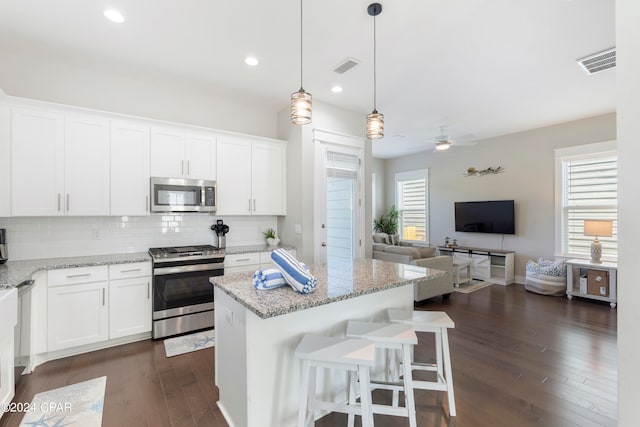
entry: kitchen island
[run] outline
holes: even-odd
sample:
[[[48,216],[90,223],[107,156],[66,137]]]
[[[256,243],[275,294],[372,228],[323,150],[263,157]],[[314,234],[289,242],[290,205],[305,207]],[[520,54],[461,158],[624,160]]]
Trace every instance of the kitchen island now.
[[[215,287],[215,322],[216,326],[215,377],[219,392],[218,404],[230,427],[276,426],[283,427],[296,425],[299,392],[300,364],[294,357],[294,351],[303,335],[312,333],[333,336],[344,336],[347,320],[385,321],[385,313],[388,308],[413,309],[413,283],[431,277],[439,277],[447,273],[442,271],[372,259],[371,258],[309,266],[310,271],[319,281],[314,292],[305,295],[297,293],[287,286],[271,290],[256,290],[252,283],[252,272],[210,278]],[[338,371],[319,378],[318,383],[325,400],[347,401],[345,375]]]

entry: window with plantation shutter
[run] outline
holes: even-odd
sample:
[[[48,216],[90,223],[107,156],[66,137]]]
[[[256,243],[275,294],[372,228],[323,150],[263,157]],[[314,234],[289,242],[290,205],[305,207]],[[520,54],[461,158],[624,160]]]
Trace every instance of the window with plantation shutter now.
[[[420,170],[416,171],[396,173],[396,208],[398,211],[398,232],[402,240],[410,240],[415,241],[428,242],[428,170]]]
[[[594,236],[584,236],[584,220],[609,220],[613,222],[613,231],[612,236],[597,236],[602,245],[602,260],[617,260],[617,155],[615,150],[593,151],[601,145],[595,143],[595,147],[584,145],[586,153],[581,154],[574,152],[581,147],[573,147],[573,153],[569,154],[564,150],[558,150],[556,167],[561,169],[561,192],[562,196],[560,226],[560,254],[567,257],[590,258],[590,249]]]

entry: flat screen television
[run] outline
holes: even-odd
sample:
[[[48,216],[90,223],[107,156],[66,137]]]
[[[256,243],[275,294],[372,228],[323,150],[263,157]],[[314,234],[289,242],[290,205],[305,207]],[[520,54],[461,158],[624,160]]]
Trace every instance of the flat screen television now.
[[[514,200],[502,200],[498,201],[455,202],[455,231],[464,232],[492,233],[505,234],[515,234],[515,225],[514,204]]]

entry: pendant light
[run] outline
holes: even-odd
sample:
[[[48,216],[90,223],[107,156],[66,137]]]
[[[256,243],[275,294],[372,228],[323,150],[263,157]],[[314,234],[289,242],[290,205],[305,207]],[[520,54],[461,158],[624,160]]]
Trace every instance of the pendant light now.
[[[377,112],[376,105],[376,22],[375,17],[381,13],[382,9],[382,5],[379,3],[372,3],[367,7],[368,14],[374,17],[374,62],[373,72],[374,80],[373,78],[374,100],[374,107],[372,113],[368,114],[366,128],[367,138],[374,139],[382,138],[384,135],[384,115]]]
[[[291,115],[290,113],[291,122],[296,125],[303,125],[311,123],[312,119],[312,98],[311,94],[305,91],[302,84],[303,76],[303,15],[302,0],[300,0],[300,79],[301,83],[300,88],[298,91],[291,94]]]

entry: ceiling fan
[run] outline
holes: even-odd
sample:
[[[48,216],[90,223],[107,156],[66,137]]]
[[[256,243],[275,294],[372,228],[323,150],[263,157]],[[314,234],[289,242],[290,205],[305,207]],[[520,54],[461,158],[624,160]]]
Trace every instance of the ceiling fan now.
[[[440,135],[434,138],[434,143],[435,147],[434,151],[443,151],[448,149],[452,146],[471,146],[476,144],[476,142],[462,142],[456,141],[444,134],[444,126],[440,126]],[[464,139],[469,138],[473,136],[472,134],[468,134],[461,138]]]

